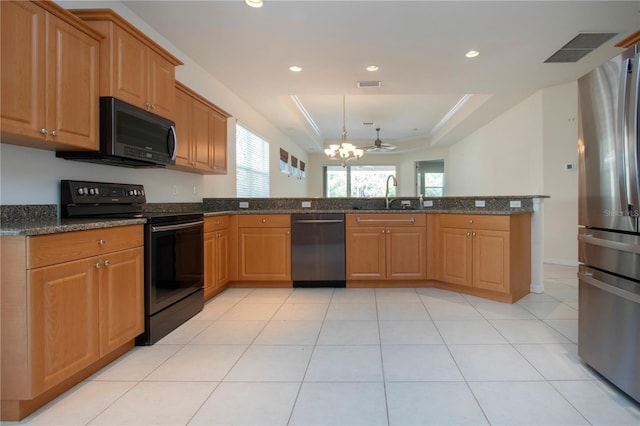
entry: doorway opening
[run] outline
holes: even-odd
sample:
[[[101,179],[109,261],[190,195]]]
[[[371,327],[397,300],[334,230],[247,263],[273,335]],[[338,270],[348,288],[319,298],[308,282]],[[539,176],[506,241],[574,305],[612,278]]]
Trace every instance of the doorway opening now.
[[[436,160],[416,161],[415,163],[416,175],[416,196],[422,195],[425,197],[440,197],[445,195],[445,174],[444,159],[434,159]]]

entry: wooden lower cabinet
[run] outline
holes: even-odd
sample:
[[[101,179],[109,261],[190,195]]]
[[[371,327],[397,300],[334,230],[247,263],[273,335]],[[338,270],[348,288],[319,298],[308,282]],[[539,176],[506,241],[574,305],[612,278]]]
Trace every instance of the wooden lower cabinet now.
[[[346,238],[346,266],[347,280],[426,280],[426,237],[425,218],[424,214],[365,214],[363,215],[347,215]]]
[[[132,347],[135,337],[144,332],[143,259],[143,225],[27,237],[1,237],[2,275],[1,324],[2,420],[16,420],[24,417],[98,369],[108,360]]]
[[[275,282],[291,285],[291,250],[290,215],[249,215],[238,217],[238,281]]]
[[[29,320],[31,327],[31,391],[33,395],[39,394],[96,361],[100,356],[100,336],[98,332],[99,320],[99,271],[96,267],[97,257],[45,267],[30,271],[28,290],[30,295]]]
[[[100,288],[100,355],[104,356],[136,337],[144,331],[144,318],[143,314],[144,294],[143,262],[145,250],[141,247],[111,253],[97,260],[101,265],[99,278]]]
[[[443,214],[438,217],[439,227],[440,270],[439,279],[443,283],[459,286],[458,290],[466,288],[478,295],[490,297],[493,295],[498,300],[513,302],[529,292],[530,282],[530,260],[531,254],[530,223],[530,215],[526,214],[508,216],[504,215],[481,215]]]
[[[229,281],[229,247],[230,243],[229,228],[229,216],[222,217],[213,217],[205,219],[204,247],[204,292],[205,300],[209,299],[222,290]]]

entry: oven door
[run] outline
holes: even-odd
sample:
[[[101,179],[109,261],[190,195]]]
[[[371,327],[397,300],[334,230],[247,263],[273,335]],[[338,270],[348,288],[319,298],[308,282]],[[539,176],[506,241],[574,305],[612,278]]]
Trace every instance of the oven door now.
[[[193,222],[165,224],[147,224],[147,246],[145,263],[146,305],[147,315],[152,315],[199,290],[203,285],[203,220]]]

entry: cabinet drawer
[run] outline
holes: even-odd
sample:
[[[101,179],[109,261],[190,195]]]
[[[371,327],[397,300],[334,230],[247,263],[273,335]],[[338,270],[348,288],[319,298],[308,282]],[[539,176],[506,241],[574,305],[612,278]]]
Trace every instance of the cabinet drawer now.
[[[421,213],[403,214],[392,213],[388,214],[346,214],[346,227],[352,227],[375,226],[391,226],[395,227],[402,226],[407,226],[424,227],[426,223],[426,218],[425,214]]]
[[[88,257],[143,245],[143,225],[128,226],[53,234],[29,237],[27,244],[28,257],[27,268],[31,269],[40,267]]]
[[[240,228],[245,227],[290,227],[290,215],[279,215],[242,215],[238,216],[238,225]]]
[[[228,229],[229,225],[229,216],[216,216],[210,217],[205,218],[204,223],[204,233],[210,232],[217,231],[224,229]]]
[[[457,214],[442,214],[440,217],[440,227],[455,228],[497,230],[509,230],[510,216],[502,215],[479,215]]]

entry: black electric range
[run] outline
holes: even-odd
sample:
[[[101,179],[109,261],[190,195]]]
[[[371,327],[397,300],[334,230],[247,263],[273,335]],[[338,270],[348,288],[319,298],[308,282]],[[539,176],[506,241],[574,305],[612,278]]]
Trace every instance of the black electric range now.
[[[146,197],[143,185],[81,181],[61,180],[61,214],[63,218],[78,218],[82,217],[101,218],[146,218],[144,236],[145,332],[135,340],[137,345],[151,345],[202,310],[204,304],[203,213],[145,212]]]

